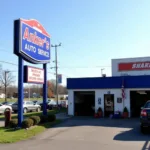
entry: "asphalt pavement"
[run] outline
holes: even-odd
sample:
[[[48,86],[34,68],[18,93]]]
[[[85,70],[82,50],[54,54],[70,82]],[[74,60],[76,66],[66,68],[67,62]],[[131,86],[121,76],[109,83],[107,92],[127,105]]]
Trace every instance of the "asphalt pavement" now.
[[[39,150],[43,149],[64,150],[71,150],[69,149],[76,150],[112,150],[110,149],[119,150],[127,150],[125,149],[132,150],[150,150],[150,134],[144,135],[140,133],[139,126],[139,119],[116,120],[108,119],[97,119],[86,117],[75,117],[70,119],[69,119],[62,123],[52,128],[47,130],[41,134],[28,140],[19,142],[14,144],[2,144],[0,145],[0,149],[5,150]]]

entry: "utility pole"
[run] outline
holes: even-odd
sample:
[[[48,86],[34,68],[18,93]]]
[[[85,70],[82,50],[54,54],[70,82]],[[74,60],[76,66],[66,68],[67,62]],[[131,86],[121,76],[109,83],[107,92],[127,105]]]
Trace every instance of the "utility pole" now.
[[[28,83],[28,98],[30,102],[30,85]]]
[[[57,107],[58,105],[58,67],[57,54],[57,47],[61,46],[61,43],[57,45],[51,45],[51,47],[55,47],[55,67],[53,68],[55,68],[56,82],[56,90],[55,88],[56,92],[56,97]]]
[[[101,78],[103,76],[103,72],[104,68],[102,68],[101,71]]]

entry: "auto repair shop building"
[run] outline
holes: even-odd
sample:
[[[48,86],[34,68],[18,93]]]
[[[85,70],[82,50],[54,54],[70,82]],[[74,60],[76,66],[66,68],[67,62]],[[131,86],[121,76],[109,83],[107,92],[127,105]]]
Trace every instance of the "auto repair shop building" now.
[[[141,108],[145,103],[146,101],[150,99],[150,57],[139,57],[137,58],[112,59],[111,64],[112,62],[112,77],[98,77],[76,78],[67,78],[68,100],[68,114],[70,115],[87,116],[94,115],[94,114],[100,106],[103,111],[104,116],[107,117],[116,111],[122,112],[124,107],[127,107],[130,117],[139,117]],[[122,86],[124,87],[125,99],[122,99]]]

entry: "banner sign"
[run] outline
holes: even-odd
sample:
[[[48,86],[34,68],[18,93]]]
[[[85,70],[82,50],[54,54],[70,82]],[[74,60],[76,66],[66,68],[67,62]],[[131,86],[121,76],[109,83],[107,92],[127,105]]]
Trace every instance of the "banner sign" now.
[[[150,61],[145,61],[147,62],[138,62],[124,63],[119,63],[118,66],[118,71],[131,71],[146,70],[150,70]]]
[[[24,73],[25,71],[24,82],[27,83],[38,83],[36,84],[40,83],[38,84],[44,84],[44,69],[37,68],[29,66],[24,66]]]
[[[59,74],[57,76],[58,83],[61,84],[62,82],[62,76],[63,75]]]
[[[14,22],[14,52],[16,55],[21,56],[27,61],[31,63],[40,64],[48,63],[50,60],[50,36],[39,22],[35,20],[29,20],[19,19]]]

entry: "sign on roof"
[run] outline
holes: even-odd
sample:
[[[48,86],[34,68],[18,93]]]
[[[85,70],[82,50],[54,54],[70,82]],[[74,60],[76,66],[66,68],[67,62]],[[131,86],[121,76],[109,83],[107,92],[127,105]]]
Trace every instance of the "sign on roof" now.
[[[145,61],[147,62],[138,62],[124,63],[119,63],[118,66],[118,70],[121,71],[132,71],[136,70],[134,71],[139,70],[150,70],[150,61]]]

